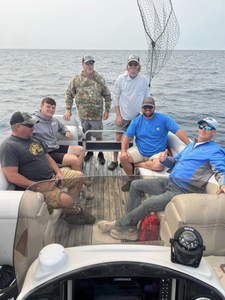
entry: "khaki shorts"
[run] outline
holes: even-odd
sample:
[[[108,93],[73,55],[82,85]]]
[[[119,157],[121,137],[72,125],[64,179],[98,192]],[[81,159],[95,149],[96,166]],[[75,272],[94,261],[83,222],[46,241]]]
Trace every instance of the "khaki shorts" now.
[[[73,187],[79,182],[80,178],[76,178],[81,176],[81,172],[68,169],[61,169],[61,173],[63,174],[63,178],[69,178],[66,180],[64,180],[64,184],[63,187],[65,187],[69,188]],[[44,192],[43,194],[44,194],[46,202],[55,208],[58,208],[62,207],[60,200],[60,195],[63,193],[65,193],[65,191],[60,189],[56,187],[53,191]],[[55,173],[52,178],[53,179],[55,179]]]
[[[150,157],[146,157],[140,154],[140,152],[138,150],[137,146],[133,146],[131,147],[126,150],[132,157],[134,161],[134,163],[143,162],[149,161],[155,158],[159,158],[159,156],[161,152],[153,155]]]

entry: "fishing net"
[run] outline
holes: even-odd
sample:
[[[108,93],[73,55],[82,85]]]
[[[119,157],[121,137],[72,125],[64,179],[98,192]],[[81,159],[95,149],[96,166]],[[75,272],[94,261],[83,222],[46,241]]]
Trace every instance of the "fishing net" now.
[[[146,35],[147,42],[148,46],[147,65],[147,71],[149,74],[149,87],[150,87],[152,78],[161,71],[164,66],[168,60],[179,39],[179,26],[170,0],[137,0],[143,23]]]

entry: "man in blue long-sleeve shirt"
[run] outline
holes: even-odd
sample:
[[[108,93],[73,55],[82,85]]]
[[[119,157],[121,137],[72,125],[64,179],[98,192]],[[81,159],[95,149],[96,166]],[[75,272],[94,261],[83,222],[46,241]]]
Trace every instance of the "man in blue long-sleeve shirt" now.
[[[218,124],[215,119],[208,117],[198,122],[199,126],[198,139],[185,147],[181,153],[174,158],[167,156],[167,150],[160,154],[159,159],[162,164],[172,170],[168,178],[146,179],[133,181],[131,185],[126,215],[119,220],[113,222],[103,221],[99,222],[99,227],[103,232],[110,231],[111,236],[117,239],[138,240],[137,224],[140,220],[144,219],[149,213],[164,210],[166,206],[175,195],[195,192],[203,192],[204,188],[210,177],[214,175],[219,184],[217,194],[225,193],[225,151],[212,140],[218,129]],[[152,196],[141,203],[142,192],[155,196]]]

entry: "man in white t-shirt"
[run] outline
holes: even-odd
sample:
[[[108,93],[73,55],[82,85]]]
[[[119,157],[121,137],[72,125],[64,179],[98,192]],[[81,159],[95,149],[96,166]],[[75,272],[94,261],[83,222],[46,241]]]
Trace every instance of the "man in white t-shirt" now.
[[[131,54],[128,59],[127,66],[127,71],[123,74],[118,77],[115,84],[113,91],[112,97],[114,106],[116,113],[115,130],[117,130],[115,137],[115,141],[121,141],[123,133],[121,131],[125,132],[133,119],[138,116],[141,109],[142,102],[144,98],[149,96],[149,91],[148,82],[146,77],[140,74],[141,67],[140,63],[140,59],[136,54]],[[114,159],[108,167],[108,169],[113,171],[118,165],[118,152],[114,152]]]

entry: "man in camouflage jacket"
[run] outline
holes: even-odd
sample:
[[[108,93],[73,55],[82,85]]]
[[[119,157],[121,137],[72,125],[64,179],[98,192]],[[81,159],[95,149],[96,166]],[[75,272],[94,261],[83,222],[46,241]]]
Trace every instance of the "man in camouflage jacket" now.
[[[76,107],[78,115],[80,119],[82,128],[84,133],[88,130],[103,130],[103,124],[102,120],[108,119],[111,102],[111,95],[104,78],[94,70],[94,58],[89,55],[85,55],[82,59],[83,70],[78,74],[73,77],[67,89],[66,93],[65,102],[66,112],[64,115],[64,120],[69,120],[71,115],[72,115],[71,110],[73,103],[73,98],[75,98]],[[102,132],[93,132],[87,134],[86,137],[89,142],[92,139],[91,136],[95,137],[97,141],[103,141]],[[104,164],[105,160],[102,152],[99,152],[98,159],[100,164]],[[93,157],[93,152],[88,152],[83,160],[88,161]],[[105,111],[103,115],[103,97],[105,100]]]

